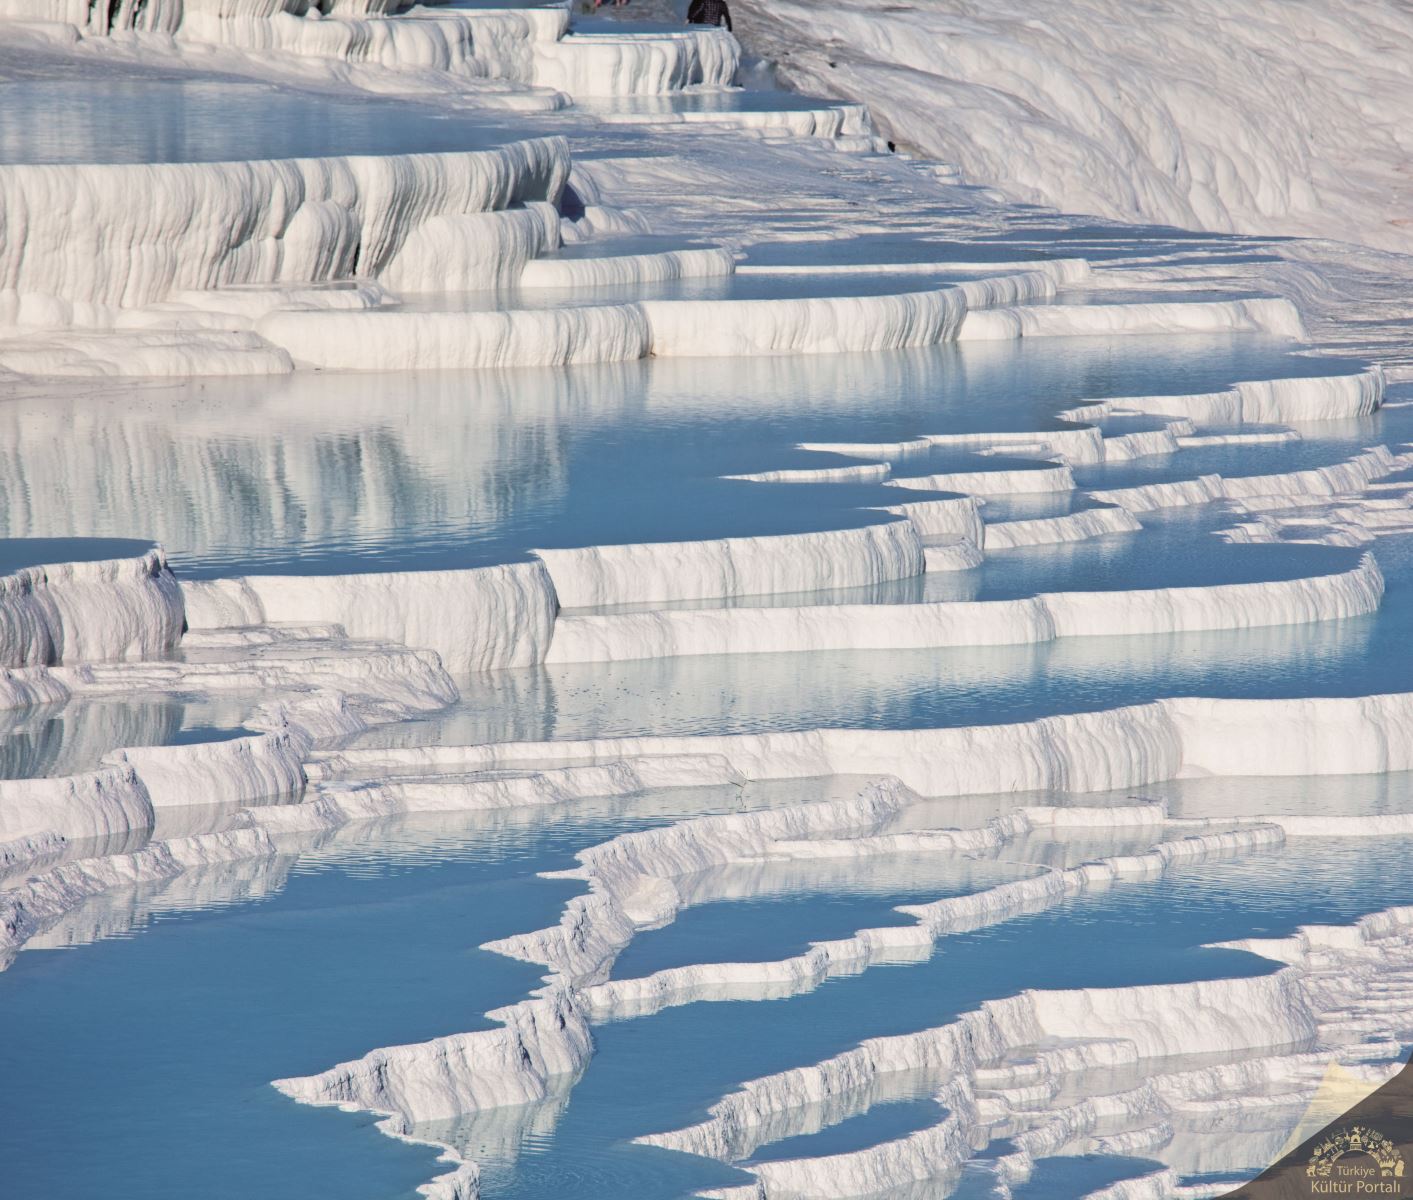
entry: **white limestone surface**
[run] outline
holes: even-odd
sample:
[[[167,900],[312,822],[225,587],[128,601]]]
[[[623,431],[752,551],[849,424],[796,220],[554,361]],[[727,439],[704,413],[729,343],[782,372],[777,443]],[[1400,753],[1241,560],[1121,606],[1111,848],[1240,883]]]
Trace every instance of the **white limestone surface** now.
[[[218,581],[193,589],[190,622],[194,629],[273,622],[325,622],[340,625],[353,637],[390,641],[437,652],[446,668],[457,673],[530,665],[545,658],[557,609],[554,585],[542,564],[533,562],[474,569],[319,576],[255,576]]]
[[[688,655],[931,648],[1038,643],[1064,637],[1155,635],[1304,623],[1364,615],[1377,610],[1385,587],[1374,557],[1365,554],[1358,567],[1344,573],[1279,581],[1126,591],[1045,593],[1027,599],[966,602],[665,610],[609,615],[561,616],[547,662],[603,662]]]
[[[183,629],[184,613],[182,593],[160,548],[154,548],[140,557],[24,568],[0,578],[0,664],[10,668],[103,660],[156,658],[170,651],[178,643]]]
[[[740,45],[724,28],[690,27],[679,31],[620,36],[598,33],[540,42],[534,46],[533,82],[539,86],[561,90],[577,97],[659,95],[692,87],[723,88],[733,83],[740,61]]]
[[[0,200],[11,235],[0,244],[0,299],[16,313],[22,303],[43,316],[43,324],[101,325],[102,311],[153,303],[181,291],[239,284],[318,281],[378,275],[392,264],[418,228],[435,218],[502,209],[532,201],[557,202],[568,173],[568,148],[562,137],[516,142],[493,149],[461,153],[217,163],[62,165],[7,164],[0,168]],[[420,278],[425,290],[439,287],[439,272]],[[400,271],[405,284],[411,277],[411,260]],[[417,260],[425,270],[436,266],[425,255]],[[141,206],[129,203],[134,194],[146,198]]]
[[[578,288],[653,283],[676,280],[727,276],[734,272],[736,264],[735,255],[723,248],[696,248],[651,253],[596,257],[536,258],[526,263],[519,277],[520,287]]]
[[[1413,692],[1373,696],[1251,700],[1180,697],[1095,712],[1055,715],[1019,724],[906,730],[822,729],[751,734],[636,737],[331,751],[316,755],[322,774],[398,769],[481,769],[599,762],[664,755],[719,755],[746,779],[781,779],[841,775],[891,775],[925,796],[954,796],[1046,790],[1075,792],[1124,790],[1163,780],[1220,775],[1303,775],[1376,774],[1413,769]]]
[[[912,521],[902,520],[848,529],[795,534],[673,543],[651,543],[536,551],[548,570],[561,604],[566,608],[813,591],[862,586],[916,576],[924,570],[922,543]]]
[[[1103,507],[1083,510],[1055,517],[1014,520],[987,524],[985,530],[985,545],[988,550],[998,550],[1016,547],[1081,541],[1118,533],[1136,533],[1143,527],[1132,513],[1121,507]]]
[[[1282,424],[1346,420],[1371,414],[1382,405],[1386,388],[1385,372],[1377,366],[1368,370],[1344,375],[1297,377],[1272,380],[1240,382],[1227,391],[1191,395],[1124,397],[1089,402],[1067,410],[1060,415],[1073,420],[1098,420],[1112,414],[1139,414],[1184,417],[1199,425]]]
[[[1297,309],[1291,302],[1282,298],[1256,298],[1250,299],[1137,303],[1133,304],[1032,306],[969,312],[957,336],[959,341],[1013,340],[1025,337],[1136,336],[1230,333],[1261,333],[1300,341],[1307,335]]]

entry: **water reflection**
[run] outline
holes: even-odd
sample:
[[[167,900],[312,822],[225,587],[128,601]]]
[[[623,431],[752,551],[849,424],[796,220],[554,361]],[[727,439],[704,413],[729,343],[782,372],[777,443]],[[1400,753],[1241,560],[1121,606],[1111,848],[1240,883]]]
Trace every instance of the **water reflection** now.
[[[923,497],[880,486],[773,487],[720,480],[720,475],[816,464],[820,458],[792,448],[799,442],[898,440],[923,433],[1054,427],[1054,413],[1082,399],[1149,392],[1179,393],[1215,390],[1236,380],[1335,370],[1327,361],[1290,356],[1284,343],[1258,337],[1063,339],[1014,346],[987,343],[891,353],[718,360],[656,360],[565,369],[367,374],[306,373],[272,380],[216,379],[177,384],[25,385],[0,406],[0,534],[10,537],[155,537],[187,575],[439,567],[514,560],[532,548],[773,533],[844,527],[878,519],[861,508]],[[1374,417],[1359,430],[1367,438],[1378,426]]]

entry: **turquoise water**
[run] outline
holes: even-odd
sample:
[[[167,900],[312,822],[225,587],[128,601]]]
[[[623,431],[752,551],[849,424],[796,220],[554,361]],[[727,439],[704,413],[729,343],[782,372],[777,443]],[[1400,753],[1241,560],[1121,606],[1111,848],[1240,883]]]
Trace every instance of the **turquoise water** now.
[[[1301,695],[1343,696],[1410,690],[1413,674],[1405,648],[1413,631],[1413,537],[1382,537],[1372,548],[1388,582],[1383,604],[1374,615],[1312,624],[1144,637],[1078,637],[1034,645],[906,651],[858,651],[686,657],[601,664],[566,664],[511,671],[463,681],[463,700],[442,713],[363,736],[364,744],[469,744],[480,741],[569,739],[654,733],[677,735],[827,727],[918,728],[1025,721],[1060,712],[1096,710],[1178,695],[1272,698]],[[977,573],[984,581],[999,571],[992,598],[1064,587],[1147,586],[1225,582],[1228,576],[1201,569],[1205,543],[1175,539],[1167,545],[1183,548],[1150,565],[1141,554],[1144,535],[999,555]],[[1294,574],[1348,569],[1358,553],[1319,547],[1290,546]],[[1046,571],[1046,552],[1055,555],[1060,569]],[[1240,554],[1263,547],[1229,547]]]
[[[703,1118],[706,1106],[747,1079],[820,1060],[868,1037],[907,1032],[945,1023],[982,1001],[1026,988],[1107,987],[1265,973],[1275,964],[1240,952],[1201,949],[1202,942],[1279,934],[1307,921],[1346,921],[1403,893],[1399,881],[1373,877],[1398,865],[1408,845],[1391,843],[1374,852],[1363,842],[1347,848],[1301,847],[1278,854],[1178,872],[1164,882],[1124,885],[1105,896],[1082,897],[1040,914],[945,940],[930,961],[917,966],[877,966],[856,977],[832,980],[808,995],[772,1002],[691,1004],[646,1018],[601,1026],[596,1032],[597,1052],[550,1140],[539,1138],[524,1146],[519,1162],[496,1173],[486,1195],[525,1198],[564,1194],[594,1198],[621,1195],[676,1197],[709,1183],[713,1168],[680,1158],[675,1177],[666,1178],[674,1159],[627,1143],[634,1135],[678,1127]],[[816,1154],[835,1149],[822,1134],[811,1143]],[[839,1149],[849,1146],[851,1130],[841,1125]]]
[[[569,866],[574,851],[621,831],[739,801],[733,794],[696,792],[662,793],[646,803],[436,821],[405,820],[338,835],[327,845],[257,867],[238,887],[219,873],[164,911],[159,897],[108,899],[104,907],[150,912],[140,934],[62,951],[35,949],[21,955],[0,987],[0,1023],[28,1034],[0,1045],[0,1151],[18,1195],[156,1197],[187,1195],[293,1197],[316,1191],[356,1197],[404,1196],[434,1169],[429,1153],[378,1136],[369,1120],[290,1104],[266,1086],[271,1077],[313,1071],[379,1045],[486,1027],[480,1014],[533,988],[538,969],[475,950],[486,939],[553,922],[578,885],[533,878],[533,872]],[[1405,840],[1319,845],[1296,843],[1283,852],[1181,870],[1162,882],[1132,884],[947,941],[926,964],[875,968],[794,999],[758,1004],[697,1004],[597,1030],[597,1055],[554,1124],[498,1131],[501,1159],[488,1162],[489,1196],[672,1196],[735,1178],[727,1168],[624,1144],[630,1136],[683,1123],[741,1080],[836,1053],[859,1038],[940,1024],[985,999],[1026,987],[1111,986],[1268,971],[1272,964],[1233,952],[1200,949],[1202,942],[1285,933],[1296,923],[1349,920],[1400,900]],[[723,907],[713,936],[722,948],[751,945],[761,936],[760,910],[743,905]],[[813,1140],[818,1153],[896,1132],[897,1111]],[[486,1139],[486,1114],[461,1132]],[[830,932],[826,909],[812,932]]]
[[[927,496],[882,486],[772,487],[721,479],[723,475],[821,465],[822,457],[792,448],[799,442],[892,441],[928,433],[1053,427],[1054,413],[1084,399],[1149,392],[1168,394],[1218,389],[1235,381],[1356,369],[1358,364],[1293,356],[1287,343],[1260,337],[1063,339],[1013,345],[978,344],[873,355],[829,355],[731,360],[658,360],[562,370],[431,372],[404,375],[309,373],[258,382],[214,380],[111,394],[78,387],[13,398],[0,417],[0,532],[12,537],[141,536],[161,540],[179,573],[192,577],[259,571],[306,573],[469,566],[511,560],[543,547],[782,533],[853,526],[878,519],[869,508]],[[1376,442],[1390,413],[1357,423],[1348,444]],[[85,440],[61,436],[76,421],[95,432]]]
[[[635,979],[672,967],[724,961],[763,962],[803,954],[812,942],[849,937],[860,929],[914,924],[913,919],[892,910],[897,906],[970,893],[1036,873],[1034,868],[969,860],[961,856],[920,854],[822,864],[773,865],[722,872],[722,880],[685,878],[676,886],[694,904],[680,912],[669,926],[639,934],[615,963],[613,978]],[[706,893],[701,900],[694,893],[699,888]]]
[[[541,970],[475,949],[482,941],[556,921],[560,907],[580,886],[535,879],[535,871],[572,867],[574,852],[618,833],[740,800],[730,793],[695,792],[493,818],[413,819],[348,830],[296,856],[197,873],[179,880],[177,901],[167,908],[161,895],[114,893],[64,923],[77,931],[115,928],[138,919],[136,934],[64,951],[34,949],[19,956],[0,986],[0,1024],[28,1035],[0,1040],[0,1160],[15,1195],[177,1197],[197,1191],[213,1197],[338,1195],[361,1197],[405,1196],[434,1171],[431,1153],[390,1142],[370,1129],[371,1122],[291,1104],[267,1086],[274,1077],[313,1071],[377,1045],[490,1026],[481,1013],[519,998],[536,985]]]
[[[192,744],[228,740],[250,734],[241,724],[257,701],[245,695],[210,698],[152,696],[118,700],[72,701],[64,705],[0,711],[0,779],[34,778],[74,774],[99,767],[102,756],[125,747]]]
[[[386,100],[336,98],[324,93],[237,80],[153,75],[44,78],[37,63],[34,78],[0,80],[0,163],[181,163],[293,158],[338,155],[442,152],[484,149],[535,134],[534,119]]]
[[[798,449],[797,442],[902,440],[929,433],[1057,429],[1057,412],[1085,399],[1214,391],[1239,380],[1356,371],[1362,363],[1302,356],[1288,342],[1262,337],[1174,337],[979,344],[863,356],[647,362],[558,370],[342,375],[141,385],[15,387],[0,416],[0,568],[105,555],[160,539],[188,579],[256,571],[308,573],[487,565],[550,547],[839,529],[877,520],[876,508],[927,496],[876,485],[768,486],[720,476],[857,462]],[[496,814],[401,818],[281,839],[279,857],[224,864],[159,884],[113,889],[42,932],[0,979],[0,1192],[57,1199],[404,1200],[442,1167],[431,1150],[382,1137],[370,1116],[296,1106],[268,1086],[375,1048],[489,1027],[485,1012],[531,994],[544,970],[479,950],[484,942],[554,924],[583,883],[541,878],[608,838],[694,816],[848,792],[839,780],[786,787],[690,789]],[[920,962],[880,964],[785,1000],[692,1003],[596,1028],[596,1055],[579,1080],[557,1079],[546,1102],[418,1128],[481,1161],[492,1200],[671,1200],[750,1178],[735,1167],[633,1145],[633,1137],[689,1124],[744,1080],[833,1056],[866,1038],[926,1029],[1025,988],[1114,987],[1270,973],[1276,963],[1208,944],[1354,918],[1407,900],[1408,837],[1288,846],[1120,885],[945,940]],[[463,681],[463,700],[447,712],[364,735],[365,746],[854,726],[881,729],[995,723],[1181,695],[1294,696],[1413,689],[1413,536],[1374,546],[1390,586],[1379,614],[1313,626],[941,651],[761,655],[511,670]],[[230,82],[45,79],[0,83],[0,162],[208,161],[229,156],[465,149],[555,124],[374,101],[349,102]],[[683,907],[669,924],[639,933],[610,969],[618,980],[694,963],[769,962],[868,927],[909,923],[895,906],[955,896],[1102,855],[1142,852],[1156,830],[1079,830],[1021,839],[993,858],[945,855],[737,864],[673,880]],[[1314,546],[1230,546],[1213,536],[1235,518],[1216,507],[1144,515],[1142,533],[989,555],[983,567],[844,594],[748,599],[746,603],[913,602],[1282,579],[1350,569],[1361,551]],[[736,299],[908,291],[966,274],[962,264],[1081,253],[1097,260],[1134,254],[1134,232],[1098,225],[1056,233],[1038,212],[1029,230],[966,244],[895,236],[746,250],[754,265],[928,262],[936,271],[909,275],[750,275],[593,295]],[[124,745],[179,744],[238,736],[254,700],[170,697],[9,714],[0,719],[0,778],[74,773]],[[1337,463],[1369,445],[1413,438],[1413,412],[1394,408],[1363,420],[1307,428],[1297,444],[1200,450],[1076,471],[1081,488],[1120,487],[1210,473],[1253,474]],[[1413,774],[1339,780],[1185,780],[1141,789],[1183,816],[1413,812]],[[942,1115],[922,1075],[840,1109],[835,1125],[785,1122],[743,1162],[842,1153],[927,1128]],[[1062,1156],[1041,1161],[1017,1198],[1063,1200],[1157,1166],[1146,1158]],[[941,828],[1031,802],[1133,803],[1124,795],[971,797],[910,807],[893,829]],[[1265,243],[1159,231],[1141,247],[1215,265]],[[618,111],[717,111],[780,107],[769,92],[613,102]],[[940,449],[899,463],[899,472],[1036,468],[1036,462]],[[990,500],[987,521],[1066,513],[1095,503],[1079,493]],[[679,241],[624,239],[601,252],[651,252]],[[1153,418],[1112,418],[1106,433],[1157,427]],[[586,296],[525,292],[515,302],[551,305]]]

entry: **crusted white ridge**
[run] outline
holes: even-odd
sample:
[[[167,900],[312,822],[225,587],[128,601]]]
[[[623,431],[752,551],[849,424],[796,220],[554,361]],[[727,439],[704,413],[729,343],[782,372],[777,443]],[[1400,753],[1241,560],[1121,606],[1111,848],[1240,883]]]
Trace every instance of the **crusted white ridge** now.
[[[927,435],[922,439],[928,446],[1049,458],[1075,464],[1099,463],[1105,460],[1105,440],[1098,429],[1092,426],[1079,426],[1072,429],[965,433]]]
[[[215,634],[189,633],[184,643],[188,658],[184,661],[96,664],[52,669],[71,694],[94,697],[154,693],[255,691],[279,696],[253,717],[252,728],[280,729],[286,724],[302,726],[311,721],[310,730],[329,728],[331,737],[344,720],[390,720],[442,707],[456,699],[458,691],[434,652],[380,644],[371,645],[348,641],[340,628],[318,627],[288,655],[270,652],[247,658],[235,651],[265,644],[259,636],[264,630],[222,630]],[[287,721],[280,718],[282,712],[291,714]]]
[[[922,545],[913,522],[904,520],[839,530],[772,536],[733,538],[691,542],[634,544],[536,551],[546,566],[561,604],[572,608],[651,601],[668,601],[810,591],[862,586],[915,576],[924,570]]]
[[[519,208],[479,213],[449,213],[429,218],[413,228],[380,276],[381,282],[394,289],[415,292],[433,289],[449,292],[474,291],[504,287],[520,282],[538,257],[561,247],[561,225],[558,210],[547,201],[532,201]]]
[[[487,943],[485,949],[545,965],[577,986],[601,978],[637,930],[668,923],[684,902],[673,883],[675,877],[723,864],[766,855],[773,843],[850,830],[874,830],[917,796],[894,779],[884,778],[849,798],[749,812],[713,815],[625,834],[578,854],[580,867],[564,875],[589,881],[590,893],[569,901],[557,925]]]
[[[1318,504],[1333,496],[1363,492],[1371,482],[1400,470],[1413,461],[1413,455],[1396,455],[1386,446],[1375,446],[1342,463],[1315,468],[1254,476],[1230,477],[1211,475],[1189,480],[1158,483],[1118,489],[1099,489],[1088,493],[1092,498],[1136,512],[1206,503],[1222,499],[1240,500],[1247,508],[1267,497],[1276,505],[1293,507],[1303,504]]]
[[[728,250],[717,247],[666,251],[660,253],[574,258],[538,258],[526,263],[518,280],[522,287],[575,288],[661,282],[690,278],[720,277],[732,274],[736,267],[735,256]]]
[[[47,778],[0,780],[0,841],[10,842],[56,834],[68,839],[97,838],[152,826],[154,819],[153,803],[144,782],[132,765],[115,765],[77,775]]]
[[[870,483],[881,482],[888,477],[891,468],[885,463],[823,468],[786,469],[744,474],[722,476],[731,480],[767,483]]]
[[[358,370],[439,369],[624,361],[647,357],[703,357],[860,352],[935,345],[955,339],[969,305],[1032,298],[1027,276],[1001,276],[938,289],[883,295],[737,300],[645,300],[615,305],[571,305],[558,308],[457,311],[277,311],[265,316],[255,326],[262,337],[289,353],[300,364]]]
[[[972,311],[967,316],[958,335],[958,341],[1012,340],[1024,337],[1074,336],[1159,335],[1235,332],[1268,334],[1300,341],[1306,335],[1296,307],[1286,299],[1256,298],[1216,301],[1164,302],[1106,305],[1055,305]]]
[[[1047,467],[991,471],[954,472],[890,479],[886,486],[929,491],[956,492],[978,496],[1072,491],[1076,485],[1068,464]]]
[[[296,362],[322,368],[383,371],[565,365],[636,360],[649,355],[652,335],[640,304],[470,311],[276,312],[258,322],[260,335],[289,351]]]
[[[663,970],[644,977],[599,983],[585,989],[582,998],[596,1021],[648,1015],[670,1006],[703,1001],[774,999],[810,991],[832,976],[856,973],[882,961],[915,961],[927,955],[939,938],[1048,908],[1074,896],[1105,889],[1124,879],[1157,878],[1175,863],[1189,863],[1280,846],[1285,840],[1280,830],[1270,825],[1226,833],[1199,834],[1159,843],[1145,853],[1106,857],[1064,870],[1041,870],[1032,877],[925,904],[900,906],[897,911],[916,917],[916,924],[865,929],[847,938],[813,943],[808,951],[784,960],[699,964]],[[934,852],[991,851],[1035,828],[1044,828],[1053,809],[1022,809],[976,830],[852,839],[829,844],[824,852],[854,845],[853,857],[911,847]],[[1107,826],[1162,825],[1162,807],[1149,805],[1109,810],[1082,810],[1079,819]],[[780,847],[784,853],[809,857],[809,842]]]
[[[562,138],[545,138],[466,153],[192,164],[7,165],[0,169],[0,191],[11,235],[0,249],[0,294],[9,308],[8,323],[103,325],[102,311],[159,302],[180,291],[235,284],[330,280],[379,274],[394,262],[416,229],[434,218],[499,209],[533,200],[557,201],[568,172],[568,147]],[[442,287],[439,273],[422,280],[426,289]],[[55,248],[50,254],[27,253],[36,244]],[[142,206],[129,203],[133,195],[146,197]]]
[[[334,750],[317,754],[321,776],[426,767],[476,769],[600,762],[660,755],[720,755],[744,777],[760,780],[857,774],[898,776],[905,785],[932,797],[1047,790],[1078,792],[1121,790],[1170,779],[1220,775],[1297,775],[1376,774],[1413,769],[1413,692],[1365,696],[1251,700],[1179,697],[1101,711],[1050,716],[1019,724],[902,730],[824,729],[749,734],[633,737],[551,742],[508,742],[479,745]]]
[[[296,792],[306,783],[302,763],[311,741],[300,731],[289,729],[247,737],[186,745],[127,748],[104,757],[108,764],[133,767],[144,786],[153,808],[201,805],[215,801],[245,803]]]
[[[1343,1063],[1373,1090],[1399,1068],[1408,1019],[1400,1000],[1413,959],[1413,909],[1395,908],[1361,918],[1350,926],[1305,926],[1286,938],[1245,940],[1220,944],[1288,964],[1282,971],[1253,979],[1078,992],[1028,992],[1015,999],[989,1002],[951,1025],[915,1034],[873,1039],[826,1062],[753,1081],[717,1104],[703,1124],[644,1140],[723,1158],[741,1158],[760,1144],[843,1120],[887,1095],[889,1079],[918,1066],[941,1081],[935,1098],[948,1110],[938,1125],[849,1154],[760,1164],[753,1194],[856,1195],[864,1179],[876,1186],[931,1179],[944,1174],[997,1136],[1008,1138],[1011,1148],[990,1165],[1001,1183],[1028,1179],[1037,1159],[1075,1148],[1118,1154],[1167,1144],[1176,1119],[1200,1129],[1263,1106],[1305,1110],[1331,1063]],[[1171,1196],[1171,1168],[1098,1193],[1110,1197]],[[1160,1057],[1169,1060],[1116,1092],[1104,1077],[1114,1067]],[[1018,1002],[1041,1014],[1037,1027],[1005,1029],[997,1039],[997,1017]],[[1249,1036],[1262,1018],[1270,1022],[1266,1040]],[[1172,1059],[1173,1053],[1201,1055],[1201,1063]],[[1268,1160],[1274,1146],[1243,1167]]]
[[[971,570],[982,565],[985,557],[983,550],[966,537],[934,541],[924,547],[926,571],[934,573]]]
[[[348,822],[410,812],[464,812],[557,805],[584,798],[625,795],[653,788],[741,783],[740,777],[719,757],[685,757],[619,761],[602,765],[572,766],[532,772],[498,772],[459,779],[409,777],[375,782],[318,784],[300,803],[250,808],[240,815],[239,824],[282,833],[315,831],[335,828]]]
[[[18,948],[89,899],[115,888],[169,881],[193,868],[246,859],[274,858],[279,850],[264,830],[246,829],[156,842],[136,852],[75,860],[30,877],[21,885],[0,892],[0,967],[6,966]]]
[[[44,667],[6,669],[0,668],[0,710],[60,703],[68,699],[71,693],[67,685]]]
[[[575,96],[658,95],[696,86],[725,87],[733,83],[740,60],[740,45],[727,31],[717,28],[695,27],[669,33],[573,36],[534,45],[533,82],[540,86],[558,89]]]
[[[766,264],[747,262],[738,267],[739,273],[762,275],[795,275],[910,274],[973,273],[988,275],[1004,270],[1023,274],[1036,273],[1048,276],[1056,285],[1063,286],[1083,283],[1091,277],[1093,269],[1088,261],[1081,258],[976,262],[953,260],[894,262],[849,262],[845,263],[813,262]]]
[[[180,639],[184,617],[182,594],[159,547],[137,558],[29,567],[0,578],[0,664],[13,668],[99,660],[155,658],[172,650]]]
[[[942,289],[873,296],[719,301],[710,300],[642,301],[638,305],[651,327],[651,352],[656,356],[729,356],[785,353],[802,354],[874,351],[940,344],[956,337],[969,303],[960,285]]]
[[[346,1110],[369,1110],[390,1116],[394,1128],[404,1132],[414,1123],[447,1118],[481,1109],[528,1103],[547,1097],[553,1078],[574,1075],[586,1065],[592,1053],[592,1039],[587,1022],[568,989],[552,984],[542,996],[485,1014],[500,1027],[409,1045],[382,1048],[313,1076],[276,1080],[273,1086],[300,1103],[336,1105]]]
[[[1283,424],[1343,420],[1371,414],[1382,405],[1386,386],[1384,370],[1377,365],[1363,372],[1333,376],[1318,376],[1242,382],[1227,391],[1191,395],[1128,397],[1089,402],[1062,412],[1061,416],[1074,420],[1097,420],[1113,414],[1139,414],[1184,417],[1199,425]]]
[[[687,1129],[640,1138],[645,1143],[716,1158],[733,1159],[750,1150],[774,1114],[827,1099],[831,1094],[862,1089],[879,1076],[902,1070],[920,1070],[943,1079],[971,1076],[1012,1051],[1059,1038],[1091,1044],[1109,1042],[1110,1063],[1219,1051],[1235,1054],[1307,1043],[1317,1028],[1294,971],[1282,970],[1269,975],[1189,983],[1064,991],[1032,991],[986,1003],[949,1025],[900,1036],[870,1039],[826,1062],[754,1080],[714,1105],[706,1122]],[[936,1163],[933,1174],[947,1165]]]
[[[1132,513],[1122,507],[1100,507],[1052,517],[989,523],[985,527],[985,545],[988,551],[1036,545],[1082,541],[1111,534],[1138,532],[1143,527]]]
[[[1363,615],[1377,610],[1385,585],[1373,556],[1365,554],[1356,568],[1343,573],[1289,580],[1130,591],[1045,593],[1029,598],[997,601],[666,610],[608,615],[563,616],[558,621],[547,662],[596,662],[689,655],[918,648],[1039,643],[1065,637],[1147,635],[1293,624]],[[930,570],[934,547],[926,548]],[[977,565],[963,554],[961,565]]]
[[[908,502],[889,506],[882,510],[908,519],[923,539],[952,538],[966,540],[979,548],[985,545],[986,529],[981,514],[981,507],[984,502],[973,496],[961,496]]]
[[[449,670],[459,673],[529,665],[542,660],[549,645],[556,611],[555,589],[543,565],[533,562],[471,569],[322,576],[254,576],[186,586],[190,599],[190,622],[193,629],[281,622],[326,622],[341,625],[352,637],[385,640],[435,651]]]

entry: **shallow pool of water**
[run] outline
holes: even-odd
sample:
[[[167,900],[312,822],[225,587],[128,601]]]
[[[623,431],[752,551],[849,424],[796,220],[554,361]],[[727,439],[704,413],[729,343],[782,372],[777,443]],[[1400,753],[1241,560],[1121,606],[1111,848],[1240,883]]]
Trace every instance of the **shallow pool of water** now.
[[[931,433],[1034,428],[1081,399],[1149,392],[1168,394],[1214,390],[1236,381],[1354,368],[1290,354],[1286,343],[1261,337],[1064,339],[1004,346],[985,344],[873,355],[835,355],[725,360],[661,360],[561,370],[430,372],[403,375],[307,373],[281,379],[99,388],[80,383],[16,396],[0,413],[0,532],[12,537],[149,537],[163,541],[179,574],[196,577],[251,572],[318,573],[467,566],[521,559],[532,548],[780,533],[852,526],[879,519],[869,508],[927,496],[878,485],[822,488],[749,484],[720,476],[819,465],[822,457],[792,448],[799,442],[890,441]],[[1357,431],[1377,441],[1380,416]]]

